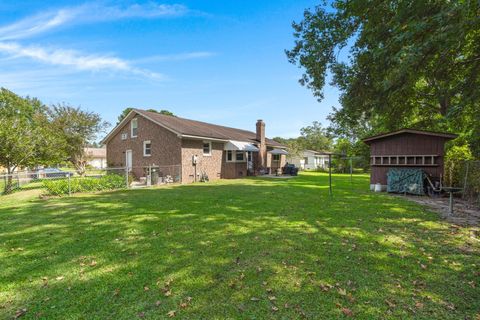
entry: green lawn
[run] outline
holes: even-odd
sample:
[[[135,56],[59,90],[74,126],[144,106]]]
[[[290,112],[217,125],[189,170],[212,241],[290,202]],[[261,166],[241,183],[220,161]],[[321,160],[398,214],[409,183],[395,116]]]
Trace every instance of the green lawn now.
[[[294,179],[243,179],[188,185],[81,195],[61,198],[39,199],[39,190],[22,191],[0,198],[0,318],[12,318],[25,312],[22,319],[150,319],[167,318],[169,313],[181,319],[324,319],[351,317],[358,319],[478,319],[480,311],[480,245],[478,228],[458,228],[440,220],[437,215],[403,199],[368,192],[368,176],[355,176],[353,187],[348,176],[334,176],[334,197],[328,196],[327,174],[306,173]]]

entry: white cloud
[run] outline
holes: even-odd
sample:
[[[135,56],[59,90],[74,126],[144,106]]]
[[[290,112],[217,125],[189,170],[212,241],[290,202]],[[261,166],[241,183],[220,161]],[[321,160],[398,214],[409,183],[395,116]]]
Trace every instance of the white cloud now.
[[[156,55],[148,57],[137,59],[133,62],[138,63],[149,63],[154,62],[175,61],[179,61],[195,59],[206,58],[211,57],[216,55],[216,52],[201,51],[196,52],[191,52],[175,54],[161,55]]]
[[[21,20],[6,26],[0,27],[0,41],[28,38],[63,26],[124,19],[143,18],[162,18],[183,16],[191,11],[185,6],[177,4],[170,5],[166,4],[158,4],[154,2],[150,2],[145,4],[135,4],[127,6],[107,6],[94,3],[89,3],[74,7],[65,8],[44,12]]]
[[[47,49],[36,46],[22,46],[17,43],[10,43],[0,42],[0,51],[14,58],[28,58],[45,63],[56,65],[60,65],[73,67],[79,70],[96,71],[104,70],[117,71],[122,71],[144,76],[155,79],[161,79],[162,75],[146,70],[134,67],[127,61],[114,56],[86,55],[74,50],[52,49]]]

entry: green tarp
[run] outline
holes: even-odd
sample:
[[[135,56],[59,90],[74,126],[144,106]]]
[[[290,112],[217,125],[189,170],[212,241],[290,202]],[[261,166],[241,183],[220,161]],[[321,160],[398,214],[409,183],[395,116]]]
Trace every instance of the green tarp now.
[[[420,195],[424,195],[424,174],[423,170],[419,169],[393,168],[388,170],[387,177],[387,192],[402,193],[406,193]]]

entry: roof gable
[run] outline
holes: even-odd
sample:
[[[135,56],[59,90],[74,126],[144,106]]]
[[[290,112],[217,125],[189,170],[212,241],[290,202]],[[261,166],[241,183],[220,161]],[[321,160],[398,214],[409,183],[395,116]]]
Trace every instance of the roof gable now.
[[[402,129],[395,131],[380,134],[365,138],[362,141],[368,144],[376,140],[377,140],[397,135],[404,134],[415,134],[431,136],[443,138],[448,140],[453,139],[454,139],[459,135],[448,133],[437,132],[421,130],[405,128],[406,129]]]

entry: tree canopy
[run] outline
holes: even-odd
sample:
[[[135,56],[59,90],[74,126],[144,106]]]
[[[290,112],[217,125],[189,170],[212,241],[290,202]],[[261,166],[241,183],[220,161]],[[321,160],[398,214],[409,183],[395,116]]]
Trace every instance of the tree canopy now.
[[[29,98],[23,98],[4,88],[0,88],[0,166],[5,167],[8,174],[12,173],[18,168],[32,166],[40,164],[51,164],[63,161],[65,157],[62,140],[59,134],[52,125],[47,113],[47,107],[38,100]],[[5,187],[5,192],[9,193],[12,183],[10,176]]]
[[[319,151],[326,151],[331,150],[333,144],[332,137],[328,133],[326,129],[322,127],[321,123],[314,121],[312,125],[304,127],[300,129],[300,136],[295,138],[289,138],[287,139],[279,137],[276,137],[273,139],[287,146],[288,150],[291,155],[299,155],[301,151],[306,150],[304,149]]]
[[[64,150],[69,162],[71,162],[79,174],[83,175],[85,171],[88,159],[84,149],[96,140],[98,133],[103,131],[110,125],[102,120],[99,114],[82,110],[78,107],[73,107],[66,104],[58,104],[52,106],[49,110],[49,114],[52,120],[52,123],[56,130],[61,133],[61,137],[64,142]]]
[[[305,11],[303,21],[293,24],[295,40],[294,48],[285,52],[290,62],[304,68],[305,72],[299,83],[308,87],[318,99],[322,101],[327,75],[332,74],[331,84],[341,91],[341,108],[334,109],[329,118],[332,122],[332,129],[336,134],[353,139],[369,134],[403,127],[460,132],[460,143],[467,143],[476,155],[480,156],[480,58],[480,3],[474,0],[452,1],[443,0],[431,1],[400,0],[392,1],[334,0],[330,5],[325,4]]]

